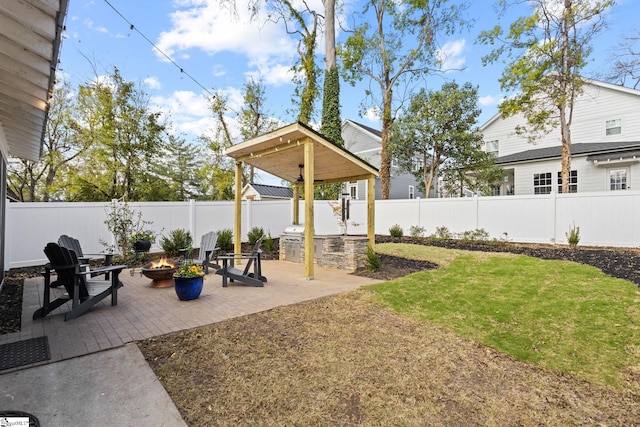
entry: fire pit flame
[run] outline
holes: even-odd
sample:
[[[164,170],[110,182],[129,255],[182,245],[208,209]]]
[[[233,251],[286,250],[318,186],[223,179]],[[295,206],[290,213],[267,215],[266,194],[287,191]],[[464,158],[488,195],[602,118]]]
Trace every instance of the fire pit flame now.
[[[141,269],[141,273],[148,278],[152,280],[151,287],[166,287],[173,286],[173,274],[178,268],[178,263],[172,260],[164,257],[157,261],[148,263]]]
[[[148,268],[147,266],[146,268],[151,269],[157,269],[172,268],[172,269],[176,267],[176,264],[172,262],[165,257],[162,257],[161,259],[155,262],[151,262],[151,263]]]

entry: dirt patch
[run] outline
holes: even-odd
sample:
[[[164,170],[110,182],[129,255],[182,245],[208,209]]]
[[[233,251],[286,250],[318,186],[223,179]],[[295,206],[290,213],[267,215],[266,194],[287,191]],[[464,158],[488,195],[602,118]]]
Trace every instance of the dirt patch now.
[[[624,390],[616,390],[516,361],[494,350],[424,323],[405,319],[370,302],[365,291],[359,291],[286,307],[140,342],[141,350],[189,425],[417,425],[635,425],[640,417],[640,384],[630,376]]]

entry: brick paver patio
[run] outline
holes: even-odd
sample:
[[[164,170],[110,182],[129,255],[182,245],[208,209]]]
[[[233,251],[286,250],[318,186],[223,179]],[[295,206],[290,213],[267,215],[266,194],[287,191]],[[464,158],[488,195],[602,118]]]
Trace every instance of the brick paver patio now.
[[[32,313],[40,307],[44,282],[42,278],[25,279],[21,332],[0,335],[0,344],[48,335],[51,357],[49,363],[121,346],[126,343],[213,323],[228,319],[355,289],[378,281],[348,274],[336,269],[315,266],[315,280],[309,281],[304,279],[304,265],[283,261],[263,261],[263,272],[269,280],[262,289],[232,284],[226,288],[221,287],[221,276],[215,275],[213,269],[207,274],[202,293],[198,299],[190,301],[179,301],[173,288],[151,288],[149,279],[139,274],[139,270],[125,270],[120,276],[125,286],[118,291],[118,306],[110,307],[109,297],[78,318],[65,322],[63,315],[69,308],[65,305],[42,319],[32,320]]]

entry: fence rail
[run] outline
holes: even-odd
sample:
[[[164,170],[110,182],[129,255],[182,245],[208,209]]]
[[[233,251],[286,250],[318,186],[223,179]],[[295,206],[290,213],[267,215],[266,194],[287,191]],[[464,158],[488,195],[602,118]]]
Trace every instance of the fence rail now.
[[[580,227],[580,245],[599,246],[640,247],[640,191],[615,192],[442,199],[423,199],[375,201],[375,233],[387,234],[390,227],[398,223],[408,235],[411,226],[423,227],[427,235],[433,234],[439,226],[455,233],[483,228],[491,238],[506,238],[513,242],[566,244],[566,232],[574,225]],[[42,250],[48,242],[57,240],[61,234],[68,234],[79,239],[86,253],[104,252],[105,246],[99,242],[113,243],[113,238],[104,223],[110,203],[8,203],[6,215],[5,266],[12,268],[41,265],[46,261]],[[151,229],[162,234],[180,228],[189,230],[197,244],[201,235],[213,230],[233,228],[234,218],[234,203],[226,201],[204,202],[159,202],[129,203],[130,207],[140,210],[144,219],[153,222]],[[243,203],[242,212],[243,241],[248,230],[257,225],[276,238],[292,221],[292,201],[248,201]],[[316,234],[335,234],[343,231],[328,201],[316,201],[314,205],[315,217]],[[347,228],[348,234],[366,234],[367,201],[353,200],[351,204],[350,218]],[[300,212],[304,212],[304,202],[301,202]],[[152,251],[160,249],[157,242]]]

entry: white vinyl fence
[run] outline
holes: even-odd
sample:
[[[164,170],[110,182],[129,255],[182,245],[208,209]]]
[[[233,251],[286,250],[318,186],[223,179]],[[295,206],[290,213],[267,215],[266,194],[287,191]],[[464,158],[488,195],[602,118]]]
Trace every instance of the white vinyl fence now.
[[[375,202],[375,234],[387,234],[390,227],[398,223],[408,235],[411,226],[423,227],[427,236],[443,226],[454,234],[481,228],[492,238],[506,238],[513,242],[567,244],[565,233],[574,225],[580,227],[580,246],[640,247],[640,191],[628,191],[617,192],[439,199],[389,200]],[[5,265],[11,268],[44,264],[46,260],[42,251],[47,242],[56,241],[61,234],[67,234],[79,239],[86,253],[100,253],[106,248],[99,241],[113,242],[113,238],[104,224],[109,203],[8,203],[6,216]],[[181,227],[190,231],[197,246],[201,236],[209,231],[234,227],[234,203],[230,201],[202,202],[185,202],[164,202],[128,203],[133,208],[140,209],[145,220],[154,222],[150,228],[159,233],[165,233]],[[292,221],[292,201],[255,201],[243,202],[242,213],[243,241],[247,231],[257,225],[276,238]],[[315,234],[339,234],[341,229],[328,201],[315,201]],[[366,202],[354,200],[351,204],[350,218],[347,230],[348,234],[366,234]],[[304,201],[300,207],[300,219],[304,220]],[[152,251],[160,250],[157,243]]]

